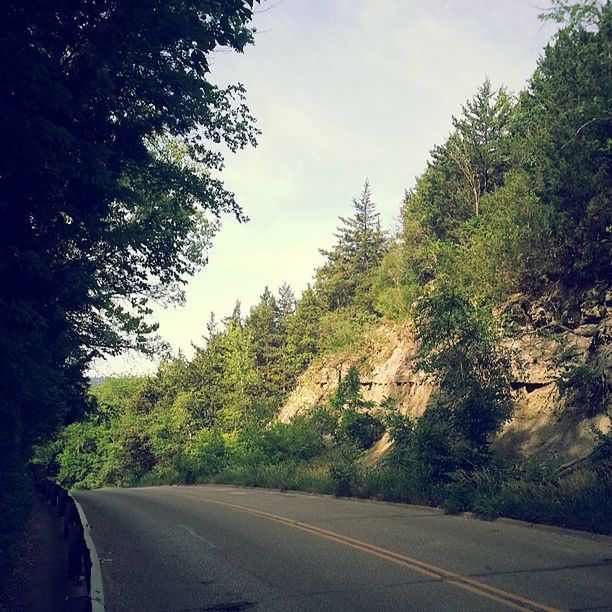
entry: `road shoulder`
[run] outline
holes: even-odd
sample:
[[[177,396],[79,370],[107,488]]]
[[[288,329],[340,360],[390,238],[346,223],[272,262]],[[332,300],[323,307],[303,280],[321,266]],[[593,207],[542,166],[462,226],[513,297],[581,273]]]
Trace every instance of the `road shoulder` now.
[[[53,511],[40,497],[36,496],[27,522],[23,539],[18,545],[15,557],[16,561],[13,571],[9,574],[5,588],[4,601],[0,603],[0,612],[16,612],[20,611],[43,612],[64,612],[67,585],[65,564],[67,552],[66,544],[62,537],[62,521],[55,517]]]

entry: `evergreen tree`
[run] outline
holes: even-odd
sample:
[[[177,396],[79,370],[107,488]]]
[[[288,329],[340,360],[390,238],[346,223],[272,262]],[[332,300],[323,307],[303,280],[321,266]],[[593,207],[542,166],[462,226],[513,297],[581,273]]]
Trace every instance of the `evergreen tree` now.
[[[207,333],[207,337],[210,341],[218,332],[218,326],[216,318],[215,313],[211,311],[210,315],[209,320],[206,326]]]
[[[466,221],[481,215],[481,200],[484,194],[491,192],[502,184],[504,174],[509,167],[509,123],[512,109],[511,100],[503,87],[495,93],[486,79],[472,99],[463,106],[461,117],[453,117],[454,131],[443,145],[435,147],[431,152],[431,158],[424,173],[419,179],[404,208],[404,218],[409,217],[411,221],[417,220],[429,239],[459,242],[461,238],[461,231]]]
[[[320,351],[320,321],[322,310],[318,299],[312,287],[308,285],[297,304],[294,312],[287,322],[287,354],[291,370],[296,376],[303,371]]]
[[[317,291],[326,309],[331,310],[352,305],[358,305],[369,311],[373,310],[372,298],[370,294],[373,272],[380,263],[386,248],[386,238],[380,226],[380,218],[372,199],[368,181],[366,181],[362,192],[359,197],[353,200],[354,215],[348,218],[340,217],[341,224],[335,235],[337,241],[331,250],[320,250],[326,259],[325,264],[317,270],[316,277],[317,281],[316,285]]]
[[[255,355],[250,331],[234,320],[230,318],[224,330],[209,338],[205,347],[196,349],[196,353],[189,367],[189,382],[183,388],[190,393],[190,409],[195,426],[201,428],[219,427],[227,431],[233,431],[248,421],[251,407],[260,385],[258,373],[255,367]]]
[[[236,300],[234,308],[231,315],[224,318],[224,325],[229,326],[231,322],[242,327],[242,306],[240,300]]]
[[[550,16],[556,19],[569,19],[569,24],[557,34],[555,44],[547,46],[527,89],[520,96],[514,124],[514,162],[531,176],[536,195],[556,212],[555,238],[557,245],[556,277],[571,282],[609,279],[612,274],[612,228],[610,142],[612,127],[611,107],[612,73],[610,62],[612,51],[612,5],[607,1],[600,6],[595,2],[575,4],[556,2]]]
[[[280,287],[277,302],[281,320],[286,320],[295,310],[296,302],[295,295],[291,287],[287,283],[283,283]]]
[[[226,360],[226,347],[224,341],[223,334],[217,333],[209,337],[204,347],[198,347],[190,365],[190,378],[194,401],[191,408],[194,421],[196,427],[211,427],[215,424],[218,414],[226,404],[230,390],[226,386],[227,381],[225,364]]]
[[[279,400],[288,389],[287,379],[284,362],[285,333],[281,324],[281,314],[276,300],[267,286],[260,298],[259,303],[252,308],[246,321],[246,325],[252,336],[255,359],[255,363],[261,378],[261,385],[260,390],[262,397],[268,400]]]
[[[288,392],[294,385],[297,372],[292,358],[291,349],[289,345],[289,336],[291,323],[295,315],[296,305],[296,300],[292,289],[287,283],[283,283],[279,289],[278,299],[279,319],[283,342],[281,351],[282,357],[282,364],[281,368],[283,381],[283,391]]]
[[[250,330],[242,326],[239,322],[232,320],[228,325],[223,335],[224,351],[224,388],[226,396],[222,407],[216,415],[216,424],[226,431],[235,431],[243,427],[259,415],[255,414],[255,410],[260,382],[260,375],[255,365],[255,356],[254,345]]]
[[[480,215],[480,201],[483,194],[490,192],[502,184],[504,172],[509,168],[508,126],[512,108],[511,101],[503,86],[498,92],[494,92],[487,78],[473,98],[462,107],[462,114],[460,118],[453,117],[453,126],[457,132],[448,140],[447,153],[459,169],[469,188],[472,207],[472,213],[476,216]]]

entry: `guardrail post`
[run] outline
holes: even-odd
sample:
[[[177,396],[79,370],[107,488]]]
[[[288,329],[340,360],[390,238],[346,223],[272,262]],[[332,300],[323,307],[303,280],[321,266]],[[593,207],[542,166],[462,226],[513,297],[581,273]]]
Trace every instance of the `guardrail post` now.
[[[66,507],[67,493],[64,489],[60,489],[58,494],[57,513],[58,517],[64,516]]]
[[[64,516],[63,527],[63,533],[64,537],[68,536],[70,526],[75,523],[78,515],[75,504],[72,498],[68,498],[66,504]]]
[[[81,526],[77,524],[74,524],[69,527],[68,542],[68,577],[73,578],[77,577],[81,574],[83,550],[84,543],[83,536],[83,530]]]

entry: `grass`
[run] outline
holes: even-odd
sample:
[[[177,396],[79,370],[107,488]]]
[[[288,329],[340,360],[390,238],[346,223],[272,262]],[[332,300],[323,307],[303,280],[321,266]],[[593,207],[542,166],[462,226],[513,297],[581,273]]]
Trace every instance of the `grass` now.
[[[595,476],[540,482],[521,477],[500,477],[485,473],[441,484],[433,484],[419,475],[395,467],[385,466],[341,472],[320,462],[316,463],[283,463],[272,465],[246,465],[229,468],[201,482],[208,482],[311,492],[440,507],[451,513],[470,511],[482,518],[491,519],[502,517],[608,534],[612,534],[612,479],[600,479]]]
[[[326,468],[322,465],[299,463],[281,463],[270,465],[263,464],[238,466],[226,469],[213,477],[207,482],[230,484],[245,486],[275,488],[283,490],[296,490],[308,492],[330,494],[335,492],[334,484]]]
[[[253,460],[233,460],[215,473],[181,469],[175,463],[164,467],[160,465],[131,485],[139,486],[210,483],[260,487],[328,494],[440,507],[451,513],[471,512],[480,517],[490,519],[504,517],[607,534],[612,534],[612,472],[609,468],[610,459],[607,455],[569,476],[561,477],[551,468],[532,461],[514,467],[500,462],[472,472],[450,472],[443,481],[435,481],[427,467],[414,462],[396,463],[385,461],[371,467],[365,467],[357,459],[360,453],[349,453],[341,448],[327,448],[323,454],[310,460],[286,459],[272,463]]]

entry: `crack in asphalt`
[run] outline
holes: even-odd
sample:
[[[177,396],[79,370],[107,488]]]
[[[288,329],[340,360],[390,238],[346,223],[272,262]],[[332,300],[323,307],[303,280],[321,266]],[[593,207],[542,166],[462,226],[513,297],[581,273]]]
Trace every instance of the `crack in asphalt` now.
[[[493,576],[514,575],[540,573],[554,572],[566,570],[583,569],[601,567],[606,567],[610,565],[608,561],[604,560],[597,563],[576,564],[570,565],[556,566],[540,568],[530,568],[519,570],[493,571],[480,573],[475,573],[465,574],[471,577],[482,577]],[[608,607],[608,609],[612,609],[612,607]]]

